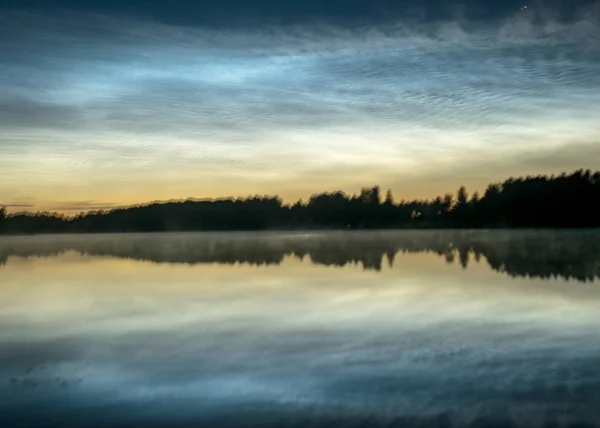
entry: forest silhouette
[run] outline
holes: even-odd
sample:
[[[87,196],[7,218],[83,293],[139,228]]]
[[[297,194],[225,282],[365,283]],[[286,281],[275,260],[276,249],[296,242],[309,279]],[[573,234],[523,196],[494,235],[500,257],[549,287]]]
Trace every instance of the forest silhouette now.
[[[79,236],[37,237],[0,240],[0,268],[11,257],[55,257],[70,251],[89,256],[104,256],[158,263],[187,264],[243,264],[257,266],[280,265],[287,256],[310,260],[312,264],[330,266],[362,265],[364,270],[381,271],[384,265],[392,266],[399,253],[433,253],[445,259],[446,263],[458,265],[465,269],[472,263],[486,262],[492,270],[514,277],[525,277],[546,279],[559,278],[581,282],[591,282],[600,278],[600,231],[579,230],[575,231],[518,231],[486,230],[476,231],[450,230],[446,231],[373,231],[294,233],[255,233],[157,234],[96,235],[83,239]]]
[[[70,216],[47,212],[7,214],[6,209],[0,209],[0,233],[7,234],[133,232],[257,230],[325,229],[462,228],[575,228],[600,226],[600,171],[579,170],[572,173],[548,176],[541,175],[507,179],[503,182],[490,184],[481,196],[476,192],[470,196],[463,185],[454,195],[449,193],[431,200],[395,201],[391,190],[383,198],[379,187],[363,188],[359,194],[349,195],[341,191],[313,195],[306,202],[300,201],[293,204],[284,204],[279,196],[254,196],[246,198],[228,198],[212,200],[191,200],[150,204],[96,211]]]

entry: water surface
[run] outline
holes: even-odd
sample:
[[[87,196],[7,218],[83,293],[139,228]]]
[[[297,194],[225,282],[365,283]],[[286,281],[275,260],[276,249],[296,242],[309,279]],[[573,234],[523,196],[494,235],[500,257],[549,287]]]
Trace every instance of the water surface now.
[[[339,426],[449,427],[451,426],[597,427],[600,414],[600,231],[587,230],[574,232],[506,231],[156,234],[0,237],[0,426],[264,426],[268,427]]]

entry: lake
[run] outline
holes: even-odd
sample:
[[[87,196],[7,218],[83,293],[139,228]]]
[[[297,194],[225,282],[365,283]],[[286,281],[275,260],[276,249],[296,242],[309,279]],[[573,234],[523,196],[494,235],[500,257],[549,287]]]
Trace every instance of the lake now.
[[[281,427],[593,427],[600,421],[600,231],[497,231],[435,231],[218,233],[38,236],[0,237],[0,427],[140,426]]]

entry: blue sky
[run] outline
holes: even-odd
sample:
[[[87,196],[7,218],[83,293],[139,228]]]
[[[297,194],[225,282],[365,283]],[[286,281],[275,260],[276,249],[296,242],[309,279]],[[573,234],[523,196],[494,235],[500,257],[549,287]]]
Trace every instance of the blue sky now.
[[[594,2],[572,7],[577,2],[529,5],[513,2],[463,3],[463,7],[439,7],[431,1],[418,10],[406,3],[308,2],[302,12],[296,3],[257,2],[252,13],[241,2],[197,3],[194,8],[181,0],[170,3],[149,2],[144,9],[134,1],[121,3],[69,2],[6,2],[0,18],[0,200],[12,210],[45,209],[69,212],[165,199],[275,193],[290,201],[316,192],[340,189],[350,192],[375,184],[391,188],[398,198],[431,197],[466,184],[470,190],[480,190],[490,181],[521,174],[556,173],[575,168],[600,168],[600,27]]]

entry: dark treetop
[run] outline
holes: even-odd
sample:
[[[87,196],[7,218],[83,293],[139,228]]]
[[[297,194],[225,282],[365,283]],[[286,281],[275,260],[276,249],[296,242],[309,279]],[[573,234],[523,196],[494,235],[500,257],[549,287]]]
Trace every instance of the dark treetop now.
[[[498,227],[521,228],[572,228],[600,226],[600,171],[594,173],[580,170],[568,175],[511,178],[501,183],[490,184],[481,197],[476,193],[469,195],[464,187],[460,188],[455,196],[450,194],[430,200],[420,200],[395,202],[391,190],[382,196],[379,187],[365,188],[357,195],[348,195],[341,191],[312,195],[307,202],[299,201],[291,205],[283,204],[279,196],[254,196],[246,198],[171,202],[88,212],[71,217],[48,212],[8,214],[0,209],[0,232],[6,234],[39,233],[122,232],[196,231],[299,229],[375,229],[398,228],[481,228]]]

